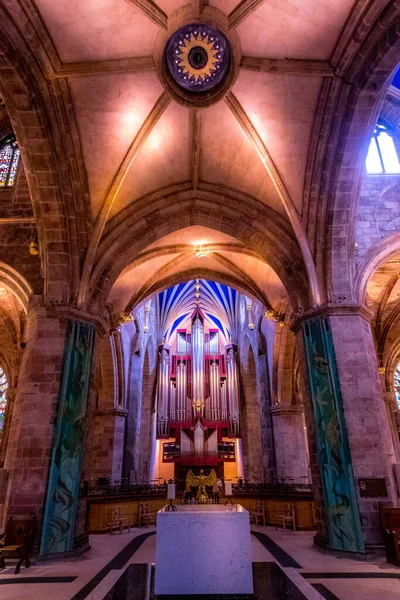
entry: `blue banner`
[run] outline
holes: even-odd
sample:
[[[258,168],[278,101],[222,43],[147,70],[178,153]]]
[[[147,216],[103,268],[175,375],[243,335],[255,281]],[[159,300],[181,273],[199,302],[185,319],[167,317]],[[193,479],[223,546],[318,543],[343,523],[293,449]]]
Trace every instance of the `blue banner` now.
[[[78,501],[82,457],[86,414],[93,349],[94,329],[90,326],[77,322],[70,322],[64,357],[63,379],[58,403],[57,418],[55,429],[41,542],[40,555],[66,552],[72,550],[75,524],[75,518]]]
[[[320,317],[306,321],[302,324],[313,410],[316,426],[316,441],[326,513],[329,542],[330,547],[346,551],[365,552],[364,544],[348,439],[332,335],[328,318]]]

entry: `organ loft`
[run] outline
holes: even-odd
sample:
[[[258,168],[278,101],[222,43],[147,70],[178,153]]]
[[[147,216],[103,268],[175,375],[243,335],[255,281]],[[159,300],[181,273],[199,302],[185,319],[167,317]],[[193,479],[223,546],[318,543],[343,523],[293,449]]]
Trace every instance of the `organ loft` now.
[[[236,312],[238,297],[234,290],[230,290],[230,296],[223,297],[225,286],[219,286],[212,282],[196,280],[189,287],[188,295],[192,294],[192,312],[182,316],[178,324],[170,326],[167,332],[168,340],[159,346],[156,397],[157,440],[161,447],[162,462],[174,465],[173,475],[177,481],[183,480],[187,471],[195,467],[214,467],[220,477],[233,473],[238,476],[234,469],[241,469],[242,452],[240,431],[239,380],[237,348],[232,339],[228,316],[232,319]],[[164,470],[162,466],[153,472],[155,479],[162,477]],[[158,300],[161,310],[165,310],[164,296]],[[223,314],[221,321],[215,316],[215,312]],[[214,302],[214,314],[207,312],[210,308]],[[223,301],[229,302],[227,312]],[[177,300],[178,307],[182,301]],[[173,472],[167,469],[170,476]]]

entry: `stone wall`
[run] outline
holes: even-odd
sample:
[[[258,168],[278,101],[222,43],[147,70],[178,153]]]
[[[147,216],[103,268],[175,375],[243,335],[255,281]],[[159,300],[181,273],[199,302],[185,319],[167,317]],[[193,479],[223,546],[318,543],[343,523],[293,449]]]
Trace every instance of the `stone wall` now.
[[[360,263],[362,259],[370,248],[381,239],[396,231],[400,231],[400,175],[368,175],[366,174],[363,179],[360,194],[356,225],[356,242],[358,246],[358,253],[356,263]]]

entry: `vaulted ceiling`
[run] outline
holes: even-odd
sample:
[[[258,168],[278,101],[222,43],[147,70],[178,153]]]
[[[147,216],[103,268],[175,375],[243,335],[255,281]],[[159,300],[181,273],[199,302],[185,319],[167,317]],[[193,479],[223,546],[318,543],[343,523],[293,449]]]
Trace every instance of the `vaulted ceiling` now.
[[[363,9],[351,0],[293,0],[289,3],[272,0],[98,0],[71,0],[67,3],[50,0],[27,0],[23,8],[45,48],[47,77],[66,84],[72,101],[71,119],[76,118],[78,136],[88,180],[92,230],[82,276],[84,281],[79,302],[82,306],[96,265],[96,253],[115,224],[144,203],[152,204],[156,194],[169,189],[166,205],[172,196],[171,191],[211,191],[217,195],[236,198],[241,211],[257,223],[256,205],[269,209],[270,217],[257,224],[267,231],[274,220],[293,239],[295,259],[301,256],[307,270],[315,268],[306,237],[307,194],[306,187],[310,145],[323,81],[338,76],[346,36],[344,32],[352,14]],[[201,277],[219,279],[238,287],[266,304],[278,304],[288,301],[283,285],[264,257],[255,250],[256,232],[248,244],[214,229],[187,222],[185,228],[163,235],[155,244],[153,238],[124,269],[116,281],[110,298],[122,309],[141,300],[150,292],[175,283],[179,274],[187,281],[198,271]],[[166,84],[161,65],[167,40],[180,28],[191,23],[207,23],[220,29],[230,42],[234,67],[231,80],[218,101],[199,104],[179,101]],[[200,240],[209,245],[206,257],[195,258],[193,248]]]
[[[111,184],[130,146],[164,90],[156,71],[153,55],[158,37],[163,35],[176,10],[188,5],[187,1],[166,0],[153,9],[150,2],[118,0],[55,2],[51,0],[37,0],[36,5],[49,31],[69,82],[88,175],[93,219],[97,218]],[[330,2],[304,2],[297,0],[291,4],[266,2],[242,2],[242,11],[235,9],[235,2],[219,0],[209,3],[232,23],[229,31],[239,37],[242,66],[231,90],[265,145],[287,187],[295,208],[301,215],[308,146],[323,73],[329,65],[316,63],[307,71],[307,66],[294,64],[272,66],[259,59],[306,59],[310,61],[328,61],[352,4],[349,0]],[[108,219],[142,196],[162,187],[185,181],[192,181],[195,188],[198,180],[221,184],[249,193],[282,214],[287,214],[274,183],[230,107],[222,101],[199,112],[198,123],[190,109],[173,102],[168,104],[141,145],[110,208]],[[159,12],[161,24],[153,22]],[[199,147],[194,157],[194,146]]]

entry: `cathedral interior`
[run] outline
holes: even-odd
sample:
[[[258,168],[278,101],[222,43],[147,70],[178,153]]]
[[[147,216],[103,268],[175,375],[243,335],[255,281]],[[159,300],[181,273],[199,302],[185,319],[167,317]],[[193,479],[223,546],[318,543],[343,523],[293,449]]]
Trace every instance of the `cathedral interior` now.
[[[399,600],[400,596],[400,3],[394,0],[72,0],[0,0],[0,584],[4,600],[121,600],[161,600],[165,596],[155,592],[158,511],[206,510],[249,511],[254,594],[206,594],[207,598],[366,600]],[[171,556],[180,543],[170,536]]]

